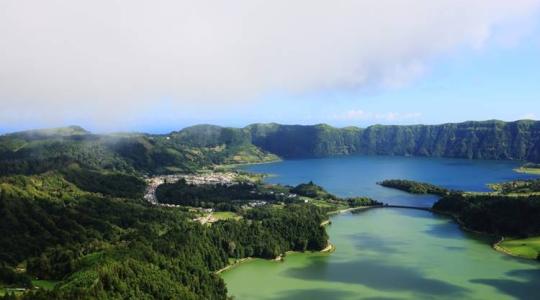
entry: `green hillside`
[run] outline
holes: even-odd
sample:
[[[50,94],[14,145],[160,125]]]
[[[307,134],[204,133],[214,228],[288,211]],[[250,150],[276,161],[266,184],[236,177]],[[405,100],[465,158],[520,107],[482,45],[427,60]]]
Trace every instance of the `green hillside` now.
[[[264,150],[284,158],[321,157],[327,156],[357,154],[382,155],[402,155],[448,157],[478,159],[505,159],[526,160],[534,162],[540,161],[540,122],[528,120],[509,122],[493,120],[480,122],[467,122],[451,124],[433,125],[389,126],[376,125],[365,128],[348,127],[344,128],[335,128],[324,124],[310,125],[253,124],[243,128],[226,128],[209,125],[201,125],[184,129],[175,135],[181,142],[196,146],[208,146],[224,144],[231,146],[251,143]]]
[[[213,273],[228,265],[229,261],[246,257],[274,258],[287,251],[322,250],[327,244],[327,236],[324,228],[319,225],[327,218],[324,210],[312,204],[291,204],[283,206],[253,208],[243,211],[240,219],[223,220],[206,226],[194,221],[196,215],[187,208],[166,208],[152,206],[142,199],[140,182],[134,176],[85,170],[74,167],[68,171],[54,171],[32,176],[18,175],[0,177],[0,296],[10,289],[27,289],[19,294],[25,299],[227,299],[227,292],[223,280]],[[99,183],[110,180],[115,184],[116,190]],[[220,196],[230,191],[222,190]]]
[[[389,126],[375,125],[363,129],[354,127],[336,128],[322,124],[309,126],[299,125],[255,124],[242,128],[221,127],[212,125],[198,125],[165,135],[154,135],[137,133],[100,135],[91,133],[79,127],[74,126],[63,128],[27,131],[0,136],[0,175],[19,174],[37,174],[47,171],[65,168],[74,163],[85,168],[127,173],[154,174],[189,172],[211,165],[266,162],[284,158],[320,157],[352,154],[450,157],[476,159],[510,159],[540,162],[540,122],[525,120],[513,122],[491,121],[435,125]]]
[[[184,135],[178,136],[174,133],[169,136],[161,135],[137,134],[139,133],[101,135],[93,134],[78,127],[69,127],[65,128],[27,131],[0,136],[0,175],[19,174],[37,174],[52,170],[65,169],[72,165],[77,165],[86,169],[103,170],[133,174],[159,174],[181,172],[191,172],[213,164],[225,164],[263,162],[279,159],[274,155],[268,153],[249,143],[239,143],[233,139],[229,142],[202,145],[198,142],[189,142],[189,138]]]

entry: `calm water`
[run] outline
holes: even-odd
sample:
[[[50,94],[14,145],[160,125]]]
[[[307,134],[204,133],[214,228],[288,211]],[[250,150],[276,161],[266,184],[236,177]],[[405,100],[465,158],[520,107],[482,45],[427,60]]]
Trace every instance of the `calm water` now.
[[[438,198],[431,196],[417,196],[396,190],[379,186],[375,183],[387,179],[408,179],[427,182],[442,186],[451,189],[471,191],[489,191],[486,184],[522,178],[531,178],[530,175],[516,173],[512,169],[519,166],[519,162],[431,158],[372,156],[347,156],[349,157],[297,160],[291,160],[267,164],[251,165],[243,168],[252,172],[267,173],[275,176],[267,178],[268,182],[294,185],[305,182],[312,181],[321,185],[331,192],[342,197],[355,196],[368,196],[380,201],[391,204],[400,204],[422,206],[430,206]]]
[[[332,218],[332,224],[328,229],[331,241],[337,248],[333,254],[294,254],[287,256],[285,262],[254,260],[223,274],[231,295],[239,299],[513,299],[540,299],[540,264],[506,256],[492,250],[487,239],[461,231],[456,224],[447,218],[422,211],[384,208],[368,210],[357,214],[342,214]],[[247,167],[251,171],[271,173],[277,175],[267,181],[288,184],[294,184],[311,180],[342,196],[365,195],[390,203],[415,204],[422,203],[426,206],[435,199],[429,197],[416,197],[377,186],[375,182],[389,178],[405,178],[433,182],[450,188],[481,191],[486,189],[486,183],[518,178],[523,176],[512,172],[515,163],[507,162],[385,157],[345,157],[341,158],[288,161]]]

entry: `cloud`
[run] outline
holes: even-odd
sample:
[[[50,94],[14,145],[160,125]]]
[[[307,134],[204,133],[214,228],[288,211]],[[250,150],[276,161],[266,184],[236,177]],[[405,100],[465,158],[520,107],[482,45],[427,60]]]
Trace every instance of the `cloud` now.
[[[363,121],[386,122],[391,122],[411,120],[415,120],[421,117],[423,115],[418,112],[407,113],[391,112],[378,113],[372,112],[368,112],[361,110],[351,110],[341,113],[333,114],[330,120],[341,121]]]
[[[292,93],[312,92],[323,89],[401,86],[422,75],[432,58],[463,48],[480,48],[508,23],[516,31],[539,7],[539,0],[399,0],[298,0],[294,1],[274,0],[193,1],[175,0],[99,0],[87,1],[65,0],[2,0],[0,6],[0,126],[35,119],[53,122],[72,118],[108,122],[128,119],[135,122],[155,106],[166,103],[170,109],[182,111],[186,105],[207,104],[249,100],[277,90]]]
[[[528,113],[526,114],[525,114],[518,118],[519,119],[523,119],[534,120],[538,119],[537,115],[534,113]]]

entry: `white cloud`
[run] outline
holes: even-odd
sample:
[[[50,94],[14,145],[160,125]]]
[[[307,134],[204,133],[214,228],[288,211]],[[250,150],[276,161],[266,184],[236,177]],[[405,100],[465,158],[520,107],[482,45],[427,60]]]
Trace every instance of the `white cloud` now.
[[[56,121],[68,118],[83,118],[100,121],[131,118],[135,123],[139,117],[165,98],[172,109],[178,110],[188,104],[246,100],[275,90],[299,93],[328,88],[361,88],[367,86],[402,86],[423,73],[430,59],[462,47],[479,48],[494,35],[495,28],[505,28],[505,24],[518,31],[521,20],[529,20],[540,4],[540,0],[364,0],[298,0],[294,1],[274,0],[193,1],[177,0],[98,0],[88,1],[66,0],[1,0],[0,8],[0,126],[35,119]]]
[[[537,120],[538,118],[536,114],[534,113],[528,113],[524,115],[523,115],[517,119],[524,119],[533,120]]]
[[[413,120],[413,121],[421,117],[423,115],[418,112],[409,112],[405,113],[393,112],[368,112],[361,110],[351,110],[341,113],[336,113],[331,116],[330,120],[341,121],[359,121],[382,122],[388,122]]]

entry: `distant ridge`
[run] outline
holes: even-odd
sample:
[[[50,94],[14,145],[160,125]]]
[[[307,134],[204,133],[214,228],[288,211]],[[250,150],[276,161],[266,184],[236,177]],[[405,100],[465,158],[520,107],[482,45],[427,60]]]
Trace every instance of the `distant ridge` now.
[[[78,126],[24,131],[0,136],[0,174],[36,174],[51,170],[63,169],[72,164],[100,170],[102,169],[130,173],[157,174],[181,172],[188,172],[212,165],[267,162],[282,158],[287,159],[321,157],[344,155],[384,155],[438,157],[529,161],[536,163],[540,162],[540,122],[529,120],[510,122],[492,120],[434,125],[375,125],[364,128],[352,127],[336,128],[326,124],[308,125],[283,125],[274,123],[262,124],[252,124],[242,128],[222,127],[214,125],[197,125],[167,134],[126,133],[94,134]]]
[[[79,126],[75,125],[70,126],[53,128],[39,129],[34,129],[16,132],[3,134],[9,136],[45,136],[43,137],[50,136],[64,136],[81,135],[90,134],[92,133]]]
[[[319,157],[356,154],[450,157],[476,159],[502,159],[540,161],[540,122],[531,120],[508,122],[496,120],[487,121],[470,121],[459,123],[449,123],[437,125],[374,125],[366,128],[352,127],[336,128],[326,124],[310,125],[283,125],[274,123],[262,124],[252,124],[242,128],[221,127],[213,125],[197,125],[172,133],[180,142],[198,146],[210,146],[224,144],[250,143],[264,150],[285,158]]]

